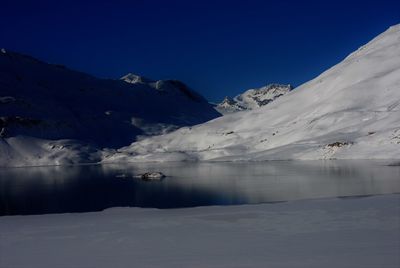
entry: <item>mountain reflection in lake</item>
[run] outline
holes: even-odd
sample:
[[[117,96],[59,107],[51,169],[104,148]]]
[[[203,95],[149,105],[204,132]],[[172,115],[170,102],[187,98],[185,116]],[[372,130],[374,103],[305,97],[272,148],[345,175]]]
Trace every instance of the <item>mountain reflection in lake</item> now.
[[[175,208],[214,205],[227,205],[272,202],[329,197],[345,197],[395,193],[400,192],[400,166],[386,166],[387,163],[378,161],[271,161],[273,162],[229,163],[174,163],[118,164],[83,166],[47,167],[18,168],[0,169],[0,215],[35,214],[96,211],[111,207],[128,206],[163,208]],[[169,177],[161,181],[142,181],[131,176],[149,171],[161,171]]]

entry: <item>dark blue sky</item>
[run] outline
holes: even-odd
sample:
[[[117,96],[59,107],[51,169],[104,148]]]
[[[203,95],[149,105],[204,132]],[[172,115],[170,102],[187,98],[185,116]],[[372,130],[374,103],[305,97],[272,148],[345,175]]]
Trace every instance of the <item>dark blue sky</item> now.
[[[261,86],[267,83],[290,83],[296,86],[311,79],[326,69],[337,63],[350,53],[393,24],[400,23],[400,1],[252,1],[197,1],[193,0],[179,1],[144,0],[140,1],[2,1],[0,7],[0,47],[32,55],[49,62],[60,64],[101,77],[116,78],[130,72],[156,79],[176,78],[183,81],[212,101],[220,100],[226,95],[235,95],[248,88]]]

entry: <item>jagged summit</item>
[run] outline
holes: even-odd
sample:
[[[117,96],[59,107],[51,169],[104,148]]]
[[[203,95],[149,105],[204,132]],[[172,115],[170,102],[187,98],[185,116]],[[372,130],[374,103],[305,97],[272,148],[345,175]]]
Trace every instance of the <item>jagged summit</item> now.
[[[120,78],[120,79],[130,84],[139,84],[146,85],[150,88],[152,88],[160,92],[165,94],[176,95],[180,95],[190,99],[193,101],[200,102],[206,101],[202,96],[191,89],[184,83],[181,81],[173,79],[163,80],[154,80],[141,76],[131,73],[130,73]]]
[[[293,89],[291,85],[277,84],[270,84],[260,88],[250,89],[241,94],[240,94],[233,98],[227,97],[220,103],[216,106],[216,110],[224,114],[240,111],[246,110],[250,110],[261,107],[286,94]]]
[[[222,102],[216,105],[216,110],[223,114],[246,110],[246,107],[241,106],[236,100],[228,96],[226,96]]]
[[[229,96],[225,96],[224,100],[218,105],[225,108],[227,108],[237,103],[236,102],[236,101],[230,97]]]
[[[129,73],[120,78],[120,79],[128,83],[136,84],[137,83],[150,83],[154,82],[154,81],[145,77],[137,75],[132,73]]]

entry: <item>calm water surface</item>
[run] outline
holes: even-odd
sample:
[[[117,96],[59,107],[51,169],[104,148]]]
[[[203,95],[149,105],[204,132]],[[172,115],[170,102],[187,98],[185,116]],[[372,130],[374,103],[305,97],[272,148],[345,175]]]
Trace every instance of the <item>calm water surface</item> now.
[[[197,206],[242,204],[276,202],[304,199],[335,197],[359,197],[371,195],[395,193],[400,193],[400,166],[386,166],[390,162],[368,161],[273,161],[271,162],[243,163],[185,163],[145,164],[118,164],[83,166],[18,168],[0,169],[0,215],[37,214],[97,211],[112,207],[129,206],[163,208],[176,208]],[[149,171],[160,171],[169,176],[161,181],[142,181],[131,176]],[[127,176],[122,179],[120,175]]]

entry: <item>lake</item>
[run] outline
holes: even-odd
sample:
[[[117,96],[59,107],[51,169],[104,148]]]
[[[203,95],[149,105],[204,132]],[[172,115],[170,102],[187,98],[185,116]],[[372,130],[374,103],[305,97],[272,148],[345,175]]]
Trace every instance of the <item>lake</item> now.
[[[400,193],[400,166],[386,166],[391,161],[356,161],[333,160],[329,161],[286,161],[248,162],[192,163],[188,162],[172,163],[120,164],[15,168],[0,168],[0,215],[21,215],[55,213],[100,211],[107,208],[131,206],[140,207],[150,207],[163,209],[199,206],[250,204],[281,202],[304,199],[327,198],[336,197],[345,198],[394,193]],[[143,181],[132,176],[149,171],[162,171],[167,177],[161,181]]]

